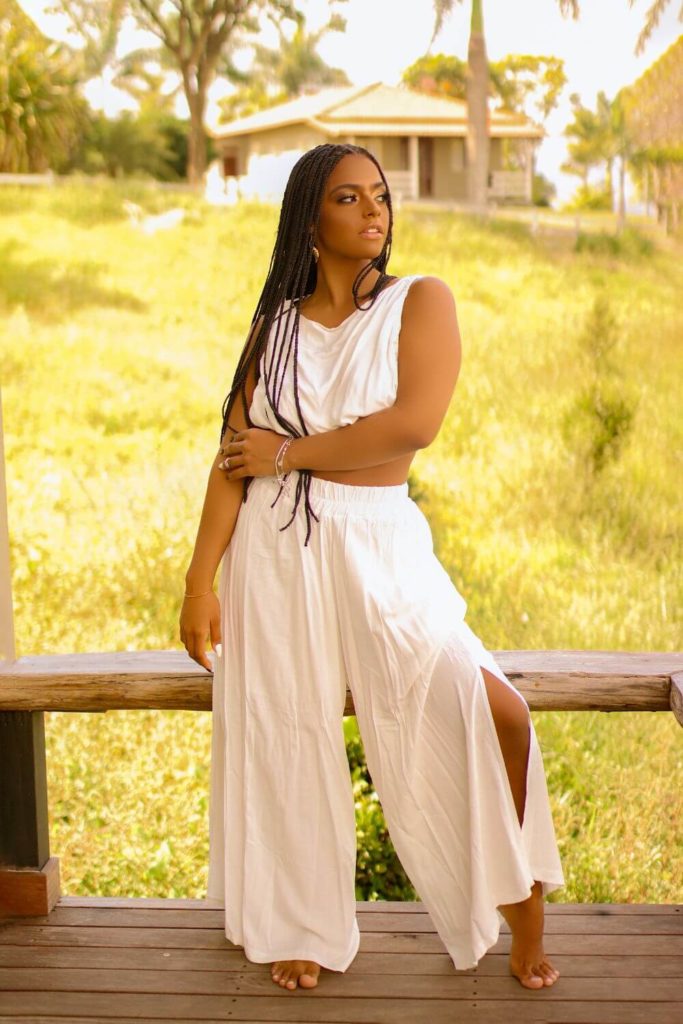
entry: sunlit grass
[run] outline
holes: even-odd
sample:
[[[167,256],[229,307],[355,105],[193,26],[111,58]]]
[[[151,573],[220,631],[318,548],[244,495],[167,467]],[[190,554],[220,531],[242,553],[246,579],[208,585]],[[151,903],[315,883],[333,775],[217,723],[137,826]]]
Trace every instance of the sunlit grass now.
[[[184,193],[159,193],[137,185],[0,191],[0,357],[18,654],[179,647],[177,621],[183,586],[221,421],[220,410],[262,286],[277,223],[277,210],[256,204],[220,210]],[[648,256],[630,242],[621,254],[574,250],[573,232],[532,238],[526,225],[501,220],[483,224],[454,213],[404,210],[397,214],[391,271],[439,275],[454,287],[463,339],[463,367],[451,408],[437,441],[416,457],[413,473],[443,562],[468,602],[468,621],[489,648],[667,650],[680,649],[681,566],[680,494],[682,435],[677,378],[681,361],[681,254],[658,248]],[[64,892],[150,895],[204,895],[206,879],[210,715],[184,712],[110,712],[105,715],[47,715],[52,849],[60,858]],[[556,898],[567,900],[664,901],[680,898],[683,857],[674,826],[683,810],[680,731],[669,714],[535,713],[567,882]],[[581,436],[568,443],[561,427],[589,373],[579,341],[597,294],[606,294],[619,326],[610,379],[618,392],[636,402],[634,421],[619,455],[598,474],[591,471]],[[124,193],[153,212],[181,204],[189,211],[182,226],[147,238],[127,222],[120,202]]]

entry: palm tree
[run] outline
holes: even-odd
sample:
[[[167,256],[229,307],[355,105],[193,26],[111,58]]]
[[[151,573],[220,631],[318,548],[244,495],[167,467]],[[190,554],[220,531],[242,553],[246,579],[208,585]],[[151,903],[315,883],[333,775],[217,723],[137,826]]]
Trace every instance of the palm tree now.
[[[64,45],[47,40],[13,0],[0,0],[0,172],[43,172],[65,157],[76,143],[86,124],[86,102],[78,93],[79,65],[71,50]]]
[[[467,106],[467,132],[466,145],[469,200],[475,210],[483,211],[486,207],[488,178],[488,150],[487,99],[489,90],[488,69],[483,23],[483,0],[471,0],[471,15],[466,96]],[[640,53],[657,25],[670,0],[653,0],[645,19],[645,23],[636,44],[636,53]],[[455,4],[463,0],[434,0],[435,22],[430,48]],[[556,0],[564,17],[570,15],[576,20],[580,15],[579,0]],[[637,0],[629,0],[629,6],[633,7]],[[679,17],[683,19],[683,7]]]
[[[638,38],[634,53],[639,56],[643,51],[654,30],[657,26],[665,9],[669,4],[669,0],[653,0],[650,7],[645,16],[645,22]],[[679,11],[679,21],[683,21],[683,3]],[[633,7],[638,0],[629,0],[629,7]]]
[[[226,77],[238,87],[237,91],[220,102],[221,120],[226,121],[245,116],[263,108],[294,98],[308,91],[316,91],[324,86],[349,85],[349,80],[344,71],[327,65],[317,51],[320,40],[330,31],[344,32],[346,21],[338,14],[334,13],[326,24],[313,33],[307,30],[304,15],[299,14],[296,28],[291,38],[286,35],[281,22],[274,21],[279,37],[279,44],[274,50],[257,43],[253,44],[254,55],[249,72],[241,72],[232,65]]]

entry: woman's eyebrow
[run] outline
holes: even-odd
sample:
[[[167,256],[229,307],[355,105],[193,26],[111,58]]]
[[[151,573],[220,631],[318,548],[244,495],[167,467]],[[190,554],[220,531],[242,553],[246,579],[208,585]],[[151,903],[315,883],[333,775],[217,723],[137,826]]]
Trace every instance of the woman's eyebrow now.
[[[330,191],[330,195],[342,188],[348,188],[358,190],[362,190],[362,185],[354,183],[347,183],[336,186]],[[384,186],[384,181],[380,181],[375,183],[371,187],[372,190]]]

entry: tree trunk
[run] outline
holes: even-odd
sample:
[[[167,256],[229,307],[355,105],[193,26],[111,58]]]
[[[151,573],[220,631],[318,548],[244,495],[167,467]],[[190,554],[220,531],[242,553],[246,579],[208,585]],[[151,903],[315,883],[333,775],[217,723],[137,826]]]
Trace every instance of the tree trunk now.
[[[468,64],[466,76],[467,122],[467,134],[466,138],[468,199],[474,210],[482,213],[487,209],[489,165],[488,111],[487,107],[489,74],[483,25],[483,0],[472,0],[471,26],[468,50]]]
[[[610,205],[610,209],[614,211],[614,199],[613,176],[613,159],[609,156],[606,161],[606,169],[605,188],[609,195]]]
[[[653,193],[653,197],[655,205],[657,223],[662,223],[663,219],[663,206],[661,196],[660,167],[654,163],[651,166],[652,171]]]
[[[198,185],[202,183],[206,169],[206,140],[203,122],[206,100],[206,88],[194,84],[190,75],[184,72],[183,77],[184,89],[190,113],[190,128],[188,142],[187,167],[186,171],[188,183]]]
[[[619,174],[619,187],[618,202],[617,225],[617,234],[622,233],[625,223],[625,166],[626,162],[624,154],[620,155]]]

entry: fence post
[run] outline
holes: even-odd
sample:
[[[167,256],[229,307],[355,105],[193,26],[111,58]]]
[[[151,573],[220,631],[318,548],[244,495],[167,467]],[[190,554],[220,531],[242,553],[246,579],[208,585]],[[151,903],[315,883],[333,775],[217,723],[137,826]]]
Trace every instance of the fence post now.
[[[59,897],[59,880],[58,859],[50,857],[44,727],[43,712],[0,711],[0,919],[12,915],[26,916],[47,914]],[[7,497],[5,471],[2,405],[2,394],[0,388],[0,661],[16,661],[13,615]]]

